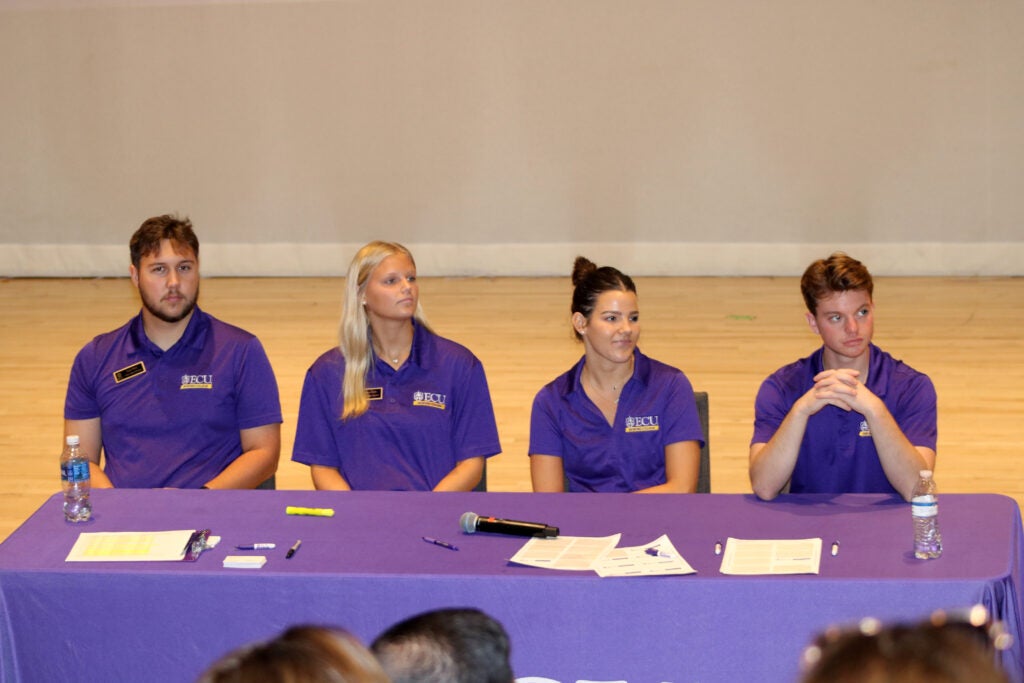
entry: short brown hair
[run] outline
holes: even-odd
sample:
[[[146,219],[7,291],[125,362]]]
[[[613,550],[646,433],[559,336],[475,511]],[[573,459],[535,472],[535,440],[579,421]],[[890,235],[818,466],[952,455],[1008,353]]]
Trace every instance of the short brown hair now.
[[[805,673],[801,683],[1009,683],[1009,678],[996,662],[994,653],[982,632],[970,633],[967,625],[935,625],[926,623],[918,626],[897,625],[866,633],[854,630],[843,633],[825,633],[804,654]]]
[[[227,654],[211,666],[200,679],[198,683],[285,683],[291,681],[302,681],[312,683],[388,683],[388,678],[372,654],[353,636],[342,628],[308,625],[293,626],[279,636],[269,641],[244,647]]]
[[[186,246],[190,248],[198,260],[199,253],[199,242],[193,230],[192,223],[187,217],[181,218],[175,215],[166,214],[147,219],[135,232],[130,241],[130,252],[132,265],[138,268],[142,257],[159,251],[161,241],[167,239],[179,246]]]
[[[808,266],[801,279],[801,290],[806,306],[811,313],[815,315],[818,301],[834,293],[849,291],[866,291],[871,298],[873,291],[873,278],[864,264],[842,252],[835,252],[826,259],[819,259]]]

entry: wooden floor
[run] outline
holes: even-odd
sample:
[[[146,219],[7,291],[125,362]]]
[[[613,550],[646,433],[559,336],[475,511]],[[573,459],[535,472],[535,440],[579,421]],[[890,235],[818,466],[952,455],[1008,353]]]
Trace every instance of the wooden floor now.
[[[1024,502],[1024,458],[1018,458],[1024,414],[1024,278],[887,278],[876,281],[876,343],[932,377],[939,394],[938,484],[945,492],[1002,492]],[[817,338],[807,329],[796,278],[640,278],[638,283],[643,327],[641,348],[650,356],[684,369],[696,388],[710,392],[712,485],[713,492],[750,492],[746,463],[753,416],[753,397],[765,374],[815,349]],[[138,311],[138,298],[127,279],[70,280],[0,279],[0,539],[5,537],[59,487],[57,459],[61,443],[63,402],[70,365],[76,351],[94,335],[118,327]],[[501,491],[529,491],[527,447],[531,400],[538,388],[574,363],[582,348],[571,339],[568,318],[569,278],[421,279],[421,302],[437,331],[469,347],[484,362],[493,396],[504,453],[489,462],[489,489]],[[277,479],[279,489],[311,489],[307,467],[290,463],[300,388],[306,368],[321,352],[334,344],[343,280],[317,278],[203,280],[201,302],[205,310],[260,336],[277,373],[284,413],[282,460]]]

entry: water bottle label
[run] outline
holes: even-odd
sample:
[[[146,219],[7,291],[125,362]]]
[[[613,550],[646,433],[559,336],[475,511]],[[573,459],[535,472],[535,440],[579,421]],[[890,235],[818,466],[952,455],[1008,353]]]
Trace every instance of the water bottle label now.
[[[80,483],[90,480],[89,462],[84,460],[68,461],[61,465],[61,478],[63,482],[74,483]]]
[[[914,517],[932,517],[937,516],[938,512],[937,498],[932,495],[925,495],[912,498],[912,512]]]

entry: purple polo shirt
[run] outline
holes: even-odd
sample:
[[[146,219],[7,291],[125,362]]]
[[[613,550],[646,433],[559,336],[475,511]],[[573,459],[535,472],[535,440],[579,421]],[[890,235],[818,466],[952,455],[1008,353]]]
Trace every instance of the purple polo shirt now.
[[[809,418],[790,484],[790,493],[898,493],[885,475],[864,415],[829,405]],[[869,371],[866,386],[881,399],[912,445],[935,449],[937,440],[936,392],[930,379],[872,344],[870,348]],[[813,377],[823,370],[823,347],[810,356],[779,369],[762,383],[755,402],[755,422],[752,443],[767,443],[773,436],[795,402],[814,385]]]
[[[492,404],[482,364],[468,349],[416,325],[409,360],[397,371],[379,358],[372,361],[365,384],[371,399],[367,413],[342,422],[342,379],[346,361],[337,347],[321,355],[308,370],[302,392],[292,459],[308,465],[321,465],[336,468],[354,490],[432,490],[459,462],[469,458],[495,455],[501,451]]]
[[[686,376],[678,369],[649,358],[636,349],[634,353],[634,373],[621,391],[613,426],[609,425],[602,413],[586,394],[580,382],[585,356],[571,369],[541,389],[534,400],[531,419],[529,453],[562,457],[570,491],[630,492],[665,483],[665,446],[684,441],[704,441],[692,387]]]
[[[198,488],[217,475],[242,453],[240,430],[282,422],[276,378],[259,339],[246,331],[217,320],[196,307],[182,337],[165,352],[153,343],[144,334],[141,313],[121,328],[94,338],[76,356],[69,379],[64,415],[69,420],[101,419],[104,470],[115,486],[133,488]]]

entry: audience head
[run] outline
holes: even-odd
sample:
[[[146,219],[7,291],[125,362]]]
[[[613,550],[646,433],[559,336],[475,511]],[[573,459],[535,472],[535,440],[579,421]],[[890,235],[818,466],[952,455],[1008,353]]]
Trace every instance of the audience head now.
[[[805,674],[801,683],[1008,683],[1009,679],[996,663],[994,651],[1007,647],[1009,636],[998,623],[989,622],[985,607],[977,606],[961,617],[951,620],[945,612],[936,612],[930,621],[917,625],[897,625],[884,627],[875,619],[863,619],[857,628],[844,630],[832,629],[825,632],[804,653]]]
[[[289,629],[279,636],[269,641],[245,647],[228,654],[217,662],[199,679],[198,683],[388,683],[388,678],[370,652],[352,635],[341,629],[316,626],[297,626]]]
[[[402,621],[378,636],[371,646],[384,670],[394,683],[512,683],[514,677],[509,659],[510,647],[508,636],[500,623],[478,609],[454,608],[427,612]]]
[[[135,232],[130,241],[130,250],[131,262],[134,267],[139,268],[142,257],[160,252],[162,240],[169,240],[176,252],[183,253],[190,249],[195,259],[199,258],[199,243],[191,222],[187,217],[182,218],[172,215],[162,215],[147,219]]]
[[[578,313],[584,321],[589,322],[601,294],[611,291],[631,292],[636,295],[636,287],[632,279],[615,268],[610,266],[599,267],[585,257],[579,256],[575,260],[572,276],[574,288],[571,306],[571,311],[575,320]],[[579,341],[583,337],[574,321],[574,334]]]
[[[801,279],[801,290],[806,306],[811,314],[817,313],[817,302],[834,294],[849,291],[865,291],[870,299],[873,294],[873,280],[866,266],[859,261],[841,252],[835,252],[826,259],[819,259],[808,266]]]

